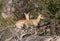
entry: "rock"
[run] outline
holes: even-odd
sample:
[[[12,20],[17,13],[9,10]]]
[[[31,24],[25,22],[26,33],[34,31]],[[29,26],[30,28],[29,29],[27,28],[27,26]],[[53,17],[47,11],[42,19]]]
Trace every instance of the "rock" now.
[[[56,41],[60,41],[60,36],[55,36],[53,40]]]
[[[26,41],[49,41],[54,38],[49,36],[43,36],[33,35],[28,37],[27,37]]]
[[[4,30],[0,32],[0,41],[5,41],[9,40],[18,35],[18,32],[15,32],[19,29],[17,29],[13,26],[8,26],[8,28],[7,26],[5,30],[4,28]]]
[[[32,28],[26,29],[19,29],[14,26],[7,26],[5,29],[0,31],[0,41],[60,41],[60,36],[41,36],[33,34],[30,34],[34,32],[35,32],[35,28],[31,29]]]
[[[27,37],[26,41],[40,41],[40,36],[36,35],[32,35],[32,36]]]

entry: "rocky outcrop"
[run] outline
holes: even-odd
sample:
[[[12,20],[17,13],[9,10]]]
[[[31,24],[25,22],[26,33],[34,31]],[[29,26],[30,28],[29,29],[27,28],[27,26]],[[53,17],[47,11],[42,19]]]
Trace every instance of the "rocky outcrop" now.
[[[34,34],[35,30],[36,29],[30,29],[32,28],[26,29],[21,29],[17,28],[14,26],[9,26],[5,29],[0,31],[0,41],[60,41],[60,36],[42,36],[36,35]]]

